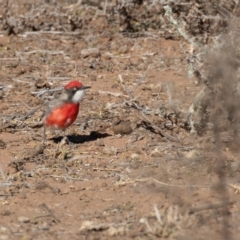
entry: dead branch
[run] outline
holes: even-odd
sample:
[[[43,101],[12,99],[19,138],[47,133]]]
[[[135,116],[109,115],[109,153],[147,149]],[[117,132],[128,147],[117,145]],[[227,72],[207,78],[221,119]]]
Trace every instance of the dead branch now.
[[[51,51],[39,49],[40,50],[35,50],[27,52],[16,52],[16,54],[17,56],[22,55],[28,55],[38,53],[48,54],[52,55],[56,55],[60,54],[65,55],[64,51]]]

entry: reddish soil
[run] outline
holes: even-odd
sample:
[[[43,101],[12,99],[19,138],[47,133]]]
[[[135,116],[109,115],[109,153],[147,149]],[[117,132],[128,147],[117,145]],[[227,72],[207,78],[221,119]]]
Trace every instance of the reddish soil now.
[[[196,78],[188,78],[188,63],[180,45],[184,44],[185,51],[189,50],[188,44],[182,40],[167,40],[158,34],[157,30],[143,36],[132,37],[127,36],[106,23],[106,19],[99,12],[99,17],[91,19],[91,12],[95,9],[94,5],[86,9],[78,5],[63,4],[70,12],[75,7],[83,11],[84,26],[80,29],[72,29],[65,18],[48,29],[46,22],[53,22],[47,13],[41,26],[39,17],[30,26],[27,21],[18,28],[6,27],[0,38],[0,108],[1,112],[0,143],[0,240],[15,239],[182,239],[239,239],[240,203],[238,181],[239,167],[234,168],[238,152],[229,146],[217,152],[214,144],[203,137],[191,134],[188,119],[189,107],[202,87],[196,84]],[[72,144],[60,144],[62,132],[48,133],[46,146],[42,149],[41,143],[42,129],[36,127],[44,111],[43,107],[27,117],[28,113],[53,97],[53,93],[46,93],[38,97],[34,93],[46,88],[53,89],[64,85],[72,79],[78,79],[85,85],[91,86],[81,104],[79,116],[76,121],[66,132]],[[29,10],[34,1],[20,1],[10,9],[12,14],[35,13]],[[44,3],[51,13],[55,4]],[[219,174],[221,168],[227,169],[223,175]],[[224,158],[224,167],[222,163],[219,158]],[[33,25],[40,28],[33,31]]]

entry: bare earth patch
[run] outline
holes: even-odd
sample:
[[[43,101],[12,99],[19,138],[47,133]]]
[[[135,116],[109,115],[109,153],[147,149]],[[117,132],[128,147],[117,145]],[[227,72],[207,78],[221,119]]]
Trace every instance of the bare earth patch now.
[[[199,93],[204,90],[203,75],[226,79],[224,74],[217,75],[218,70],[207,75],[206,61],[197,71],[194,64],[199,62],[190,42],[180,34],[173,25],[166,30],[163,20],[167,18],[163,7],[156,3],[156,7],[149,5],[149,11],[147,16],[142,1],[134,2],[134,12],[130,11],[132,5],[122,6],[104,1],[46,1],[40,4],[33,1],[22,0],[17,3],[6,1],[1,11],[0,66],[0,240],[15,239],[197,239],[240,239],[239,216],[239,156],[237,132],[238,126],[230,117],[239,117],[234,111],[230,111],[231,99],[224,105],[218,94],[227,88],[222,82],[213,83],[213,92],[205,95],[211,109],[203,107],[203,99]],[[52,132],[47,135],[47,143],[45,147],[41,146],[42,129],[37,127],[45,108],[40,106],[52,99],[55,93],[48,90],[63,86],[72,79],[77,79],[90,87],[80,107],[80,113],[76,121],[67,131],[71,145],[61,144],[62,132]],[[219,112],[229,112],[222,125],[211,118],[220,119]],[[224,144],[218,142],[221,137],[223,133]],[[209,67],[216,58],[210,57]],[[233,130],[232,134],[224,135],[229,129]],[[156,14],[162,14],[163,18],[155,18]],[[134,14],[139,14],[139,20],[135,19]],[[195,128],[193,122],[201,123]],[[194,76],[188,77],[192,70]],[[118,11],[118,15],[113,15],[114,11]],[[198,116],[202,121],[195,120]]]

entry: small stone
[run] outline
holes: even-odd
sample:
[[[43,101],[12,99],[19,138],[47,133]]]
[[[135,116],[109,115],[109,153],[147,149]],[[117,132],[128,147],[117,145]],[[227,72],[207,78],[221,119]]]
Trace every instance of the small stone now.
[[[0,89],[0,99],[3,99],[4,95],[4,93],[2,89]]]
[[[129,49],[128,49],[127,45],[122,45],[118,50],[118,51],[120,54],[124,54],[128,52]]]
[[[19,216],[18,219],[19,222],[22,223],[26,223],[30,222],[30,219],[27,217],[23,216]]]
[[[113,58],[111,57],[113,57],[111,53],[107,52],[103,54],[102,54],[101,58],[105,60],[109,60]]]
[[[102,151],[104,154],[111,155],[116,155],[118,151],[117,148],[116,148],[112,146],[108,147],[110,146],[105,146],[107,147],[104,147]]]
[[[10,216],[12,213],[11,212],[7,210],[4,210],[0,212],[0,215],[5,216]]]
[[[10,239],[8,235],[0,235],[0,240],[9,240]]]
[[[51,88],[51,84],[44,78],[40,78],[36,80],[35,85],[36,88]]]
[[[238,162],[232,162],[230,165],[231,170],[234,172],[236,172],[240,170],[240,163]]]
[[[162,151],[161,151],[157,148],[156,148],[151,152],[150,156],[155,157],[162,157],[163,155]]]
[[[100,56],[100,50],[97,48],[91,48],[87,49],[83,49],[81,52],[81,55],[85,58],[90,56],[92,57],[96,57],[96,58]]]
[[[131,134],[133,130],[129,122],[118,120],[114,122],[112,126],[112,131],[115,132],[113,133],[117,135],[118,134],[124,135]]]
[[[8,229],[6,227],[2,226],[0,228],[0,232],[1,234],[9,232],[8,231]]]
[[[117,228],[112,226],[110,226],[108,230],[108,234],[112,237],[117,236],[121,235],[119,236],[124,236],[125,232],[126,231],[124,226],[121,226]]]
[[[41,225],[42,230],[46,230],[45,231],[49,230],[49,224],[47,222],[43,222],[42,227]]]
[[[104,146],[105,145],[103,140],[101,139],[97,139],[95,143],[96,146]]]
[[[0,149],[5,149],[6,147],[6,143],[4,141],[0,139]]]
[[[93,221],[91,221],[85,220],[87,221],[83,221],[79,230],[80,232],[85,230],[90,229],[90,227],[94,225]]]
[[[140,155],[136,153],[132,153],[134,154],[131,154],[131,159],[139,159],[140,157]]]
[[[107,188],[108,184],[104,182],[104,184],[103,182],[101,186],[105,188],[106,186]],[[108,176],[107,175],[107,177],[108,177]]]
[[[137,66],[141,64],[142,62],[142,60],[137,57],[132,57],[130,60],[130,61],[133,66]]]

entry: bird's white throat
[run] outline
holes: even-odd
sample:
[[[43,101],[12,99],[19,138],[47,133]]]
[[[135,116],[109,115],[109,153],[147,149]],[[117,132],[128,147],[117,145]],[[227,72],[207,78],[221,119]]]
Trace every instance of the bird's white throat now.
[[[72,102],[73,101],[75,103],[77,103],[81,101],[84,96],[85,91],[82,89],[78,90],[73,96]]]

